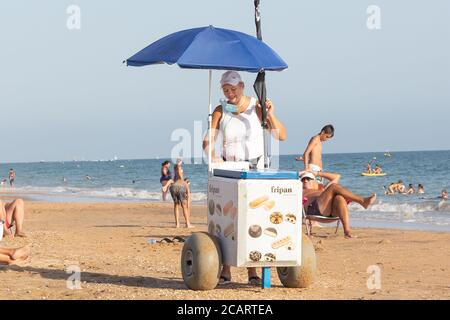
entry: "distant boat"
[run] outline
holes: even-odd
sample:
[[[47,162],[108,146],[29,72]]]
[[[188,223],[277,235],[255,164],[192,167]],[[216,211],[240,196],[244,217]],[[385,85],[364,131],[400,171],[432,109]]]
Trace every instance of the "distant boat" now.
[[[391,154],[389,152],[385,152],[384,155],[386,157],[391,157]]]

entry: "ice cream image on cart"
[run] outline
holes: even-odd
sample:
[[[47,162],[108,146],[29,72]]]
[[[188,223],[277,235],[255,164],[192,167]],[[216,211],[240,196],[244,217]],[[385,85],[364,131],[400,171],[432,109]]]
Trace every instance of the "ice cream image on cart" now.
[[[263,288],[270,288],[270,267],[276,267],[280,281],[287,287],[307,287],[313,280],[316,269],[315,253],[311,241],[302,233],[302,185],[298,177],[298,172],[274,170],[269,168],[267,141],[265,136],[264,141],[264,169],[256,169],[247,162],[235,162],[211,163],[211,148],[208,148],[207,224],[208,232],[195,232],[184,243],[181,259],[181,269],[184,282],[188,288],[195,290],[208,290],[214,288],[218,285],[222,264],[238,267],[263,267]],[[258,73],[254,87],[262,108],[262,128],[267,130],[266,108],[265,71],[280,71],[286,69],[287,65],[278,54],[261,40],[259,9],[259,1],[255,1],[255,16],[258,38],[237,31],[210,26],[184,30],[171,34],[156,41],[129,58],[125,61],[128,66],[141,66],[164,63],[175,64],[182,68],[201,69],[209,69],[209,107],[208,128],[211,129],[212,112],[211,97],[212,70],[232,70]],[[209,130],[209,141],[213,141]]]

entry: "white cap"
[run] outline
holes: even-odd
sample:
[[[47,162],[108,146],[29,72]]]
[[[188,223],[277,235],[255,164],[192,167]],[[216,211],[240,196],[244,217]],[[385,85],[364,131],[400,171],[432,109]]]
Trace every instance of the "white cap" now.
[[[313,180],[315,180],[315,176],[310,172],[307,171],[305,172],[300,176],[300,180],[302,180],[304,178],[309,178]]]
[[[221,78],[220,83],[222,87],[226,84],[229,84],[235,86],[241,82],[242,82],[242,80],[238,72],[231,70],[224,73]]]

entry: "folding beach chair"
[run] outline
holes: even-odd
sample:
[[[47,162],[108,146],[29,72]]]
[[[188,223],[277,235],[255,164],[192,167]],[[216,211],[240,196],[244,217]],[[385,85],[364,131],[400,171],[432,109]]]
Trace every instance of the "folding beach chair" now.
[[[329,217],[314,215],[307,215],[305,208],[305,205],[308,200],[308,199],[304,197],[303,199],[302,208],[302,212],[303,218],[308,236],[311,236],[312,232],[312,222],[315,221],[321,223],[332,223],[336,222],[336,225],[335,234],[337,233],[340,223],[340,218],[338,217]]]

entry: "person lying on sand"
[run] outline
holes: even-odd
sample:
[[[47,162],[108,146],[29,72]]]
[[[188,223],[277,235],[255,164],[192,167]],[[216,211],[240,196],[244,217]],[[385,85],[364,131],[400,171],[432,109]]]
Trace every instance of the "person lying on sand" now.
[[[29,245],[14,249],[10,248],[0,248],[0,264],[12,265],[13,264],[19,264],[26,261],[29,258],[31,250]]]
[[[15,225],[15,232],[14,236],[19,237],[27,237],[23,231],[23,223],[25,212],[24,205],[24,201],[21,199],[16,199],[9,203],[5,203],[0,200],[0,220],[4,221],[3,227],[4,235],[12,235],[10,228]]]
[[[357,236],[352,235],[349,220],[348,201],[356,202],[366,209],[376,201],[376,194],[373,194],[369,197],[364,197],[354,194],[350,191],[337,183],[328,183],[326,187],[322,190],[317,190],[314,173],[306,171],[302,173],[300,177],[303,184],[303,194],[308,200],[306,204],[306,215],[321,215],[327,217],[339,217],[342,223],[345,237],[348,238],[353,238]]]

